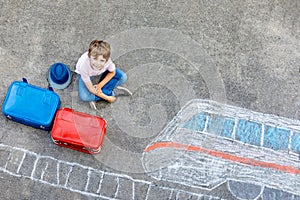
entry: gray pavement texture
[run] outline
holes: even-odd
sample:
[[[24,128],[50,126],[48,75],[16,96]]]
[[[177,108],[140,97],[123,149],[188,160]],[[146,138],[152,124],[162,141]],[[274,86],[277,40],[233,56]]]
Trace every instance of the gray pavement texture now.
[[[153,179],[144,172],[141,156],[145,148],[172,119],[183,106],[191,99],[207,99],[256,111],[300,120],[300,99],[299,94],[300,76],[300,45],[299,41],[300,29],[300,0],[260,0],[232,1],[226,0],[158,1],[91,1],[87,0],[31,1],[0,0],[0,67],[1,73],[0,101],[3,102],[7,89],[12,81],[26,77],[30,83],[45,88],[49,85],[46,80],[47,69],[55,62],[63,62],[73,70],[80,55],[86,51],[91,40],[102,39],[109,41],[112,47],[112,60],[129,75],[125,86],[133,90],[133,97],[121,97],[113,104],[102,102],[97,103],[98,111],[90,110],[88,103],[79,100],[77,89],[77,79],[74,74],[72,83],[67,89],[55,91],[60,95],[63,107],[69,107],[79,111],[102,116],[107,120],[108,126],[102,152],[94,156],[59,147],[52,143],[49,132],[32,128],[7,120],[4,116],[0,117],[1,130],[0,135],[0,199],[242,199],[256,197],[260,187],[265,188],[257,199],[299,199],[299,190],[292,194],[256,183],[247,183],[231,180],[211,190],[189,187],[185,185]]]

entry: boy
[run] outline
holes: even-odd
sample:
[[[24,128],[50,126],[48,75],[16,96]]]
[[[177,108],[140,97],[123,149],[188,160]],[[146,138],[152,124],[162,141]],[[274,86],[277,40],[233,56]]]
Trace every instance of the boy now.
[[[127,95],[133,95],[128,89],[118,86],[124,83],[127,79],[127,75],[122,71],[115,66],[110,57],[110,46],[108,42],[98,40],[94,40],[90,43],[88,52],[85,52],[78,60],[75,71],[78,75],[79,83],[79,95],[82,101],[89,101],[91,108],[97,110],[95,103],[95,101],[101,100],[105,100],[111,103],[117,99],[114,97],[120,93]],[[102,75],[99,84],[93,85],[92,81],[97,75]]]

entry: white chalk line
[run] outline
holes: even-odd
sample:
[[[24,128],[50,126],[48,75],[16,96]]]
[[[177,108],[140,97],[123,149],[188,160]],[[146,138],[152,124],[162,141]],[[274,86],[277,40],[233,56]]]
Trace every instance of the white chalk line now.
[[[174,183],[183,185],[194,188],[203,190],[207,191],[211,191],[217,188],[223,184],[228,180],[226,179],[225,179],[212,187],[209,188],[210,185],[209,184],[193,185],[186,183],[183,182],[178,180],[177,182],[177,180],[173,180],[171,181],[167,178],[161,177],[163,178],[158,178],[153,176],[152,178],[156,180],[161,181],[161,180]]]
[[[234,122],[234,124],[233,129],[231,133],[232,137],[230,138],[215,134],[207,131],[208,116],[206,116],[205,125],[205,129],[204,127],[203,131],[193,130],[194,133],[197,133],[205,136],[214,137],[231,141],[242,144],[247,146],[258,147],[262,149],[266,149],[275,153],[279,150],[275,150],[269,147],[265,147],[264,144],[265,126],[270,126],[274,127],[274,124],[271,124],[260,122],[257,123],[261,123],[261,134],[260,143],[259,145],[255,145],[248,143],[243,142],[233,138],[237,137],[236,136],[236,134],[238,123],[238,121],[243,118],[241,118],[230,116],[224,116],[224,118],[229,117],[229,118],[233,118]],[[286,128],[290,131],[289,138],[288,149],[286,150],[287,154],[291,156],[291,157],[295,157],[299,156],[299,153],[297,153],[293,152],[291,144],[293,135],[298,128],[296,129],[292,129],[296,126],[292,127],[288,126],[284,126],[281,124],[277,126],[279,127],[277,128]],[[206,111],[201,111],[206,114],[222,115],[222,113],[218,113],[213,111],[204,110]],[[181,127],[179,128],[190,130],[189,128]],[[257,122],[254,120],[249,120],[249,121],[253,122]],[[184,119],[187,120],[189,119]]]
[[[254,199],[252,200],[256,200],[260,198],[260,197],[263,198],[262,196],[265,188],[267,187],[274,190],[279,190],[275,188],[267,185],[265,184],[257,184],[257,182],[246,181],[242,181],[237,179],[232,178],[228,178],[227,187],[231,194],[233,195],[237,198],[243,200],[245,199],[240,198],[235,196],[230,187],[229,184],[229,180],[247,184],[251,184],[256,185],[261,187],[261,189],[259,195]],[[296,196],[298,196],[298,194],[291,192],[287,192],[292,195],[293,195],[293,199]],[[285,192],[287,191],[282,191]]]
[[[69,178],[70,175],[73,169],[73,166],[71,166],[68,172],[64,186],[67,187],[68,182]]]
[[[135,196],[135,182],[133,182],[132,185],[132,199],[134,200]]]
[[[89,168],[87,175],[88,176],[87,180],[84,191],[87,191],[88,189],[89,182],[90,178],[91,170],[93,168]]]
[[[300,155],[296,153],[291,150],[291,145],[292,137],[296,132],[300,133],[300,121],[298,120],[290,119],[274,115],[260,113],[246,109],[228,105],[208,100],[194,99],[187,103],[161,132],[154,140],[149,146],[155,142],[164,141],[168,141],[172,137],[174,133],[179,132],[180,129],[190,129],[181,126],[197,114],[201,112],[205,114],[205,119],[203,131],[192,130],[196,134],[201,134],[202,137],[208,137],[223,138],[229,141],[233,141],[238,144],[244,145],[246,147],[259,147],[263,151],[267,150],[279,156],[288,155],[287,160],[298,166],[299,157],[295,157]],[[282,153],[268,147],[264,147],[265,126],[269,126],[278,128],[282,128],[286,129],[290,131],[289,139],[289,143],[288,147],[287,152]],[[259,145],[254,145],[246,143],[240,141],[235,139],[238,126],[238,121],[241,119],[261,124],[261,130],[262,134]],[[224,118],[228,118],[234,121],[233,128],[231,134],[232,138],[226,138],[223,136],[207,132],[207,127],[208,123],[209,115],[213,115],[220,116]],[[204,187],[190,183],[182,183],[180,180],[173,177],[169,178],[162,175],[162,171],[159,170],[158,174],[150,174],[151,177],[157,180],[162,180],[185,185],[195,188],[206,189]],[[219,186],[218,184],[207,190],[211,190]],[[145,163],[143,163],[144,167],[146,170]],[[229,179],[227,178],[223,183]],[[171,169],[171,166],[167,167]],[[146,154],[145,152],[143,156]]]
[[[196,99],[189,102],[178,112],[177,117],[181,119],[180,122],[188,120],[192,116],[200,111],[204,113],[220,116],[222,116],[225,118],[229,118],[234,119],[235,124],[233,130],[233,136],[235,136],[236,131],[236,127],[239,119],[243,119],[261,124],[262,126],[262,134],[264,134],[264,127],[269,126],[281,128],[286,128],[291,131],[290,136],[291,137],[295,131],[300,132],[300,120],[291,119],[274,115],[261,113],[246,109],[223,104],[209,100],[204,100]],[[197,109],[193,109],[193,115],[187,107],[194,107]],[[207,132],[206,128],[200,132]],[[263,139],[260,146],[263,147]],[[233,141],[238,142],[237,140],[232,139]],[[207,123],[207,115],[205,123]],[[262,136],[261,140],[264,137]]]
[[[57,162],[57,185],[61,184],[60,183],[59,178],[59,170],[60,162]]]
[[[98,189],[97,189],[96,193],[100,193],[101,188],[104,176],[104,173],[102,173],[101,176],[99,183]]]
[[[263,185],[258,185],[254,183],[250,182],[247,182],[236,180],[235,181],[249,184],[250,183],[261,187],[260,192],[253,200],[257,200],[263,193],[263,189],[264,189]],[[227,183],[227,188],[232,195],[239,200],[246,200],[248,199],[241,198],[236,196],[232,190],[229,184],[229,181]],[[234,180],[235,179],[231,179],[229,180]]]
[[[18,167],[17,172],[18,174],[24,161],[26,156],[26,154],[24,151],[22,159]]]
[[[141,183],[149,186],[145,195],[145,199],[149,200],[150,191],[152,187],[158,187],[159,189],[171,191],[176,193],[177,197],[179,193],[183,193],[187,194],[191,196],[194,195],[198,197],[202,197],[205,196],[210,197],[214,196],[199,194],[179,189],[172,188],[153,185],[150,181],[141,180],[132,178],[132,177],[125,174],[119,174],[110,172],[106,172],[73,162],[63,161],[54,158],[50,156],[43,156],[33,152],[27,150],[22,148],[9,146],[10,145],[0,144],[0,148],[6,148],[5,150],[10,152],[4,167],[0,167],[0,171],[4,172],[12,176],[20,178],[27,178],[33,181],[39,182],[57,188],[64,189],[81,194],[87,196],[98,197],[111,200],[118,199],[117,197],[119,190],[120,185],[118,180],[121,178],[126,179],[132,181],[132,199],[135,199],[135,183]],[[75,165],[83,169],[88,169],[87,178],[87,182],[83,190],[75,189],[67,185],[70,177],[70,175],[74,168]],[[58,163],[56,165],[57,179],[56,183],[50,183],[43,179],[46,172],[49,166],[49,162],[46,161],[46,164],[41,171],[40,178],[36,178],[35,173],[38,167],[38,162],[42,159],[49,159]],[[114,176],[118,181],[117,189],[115,193],[115,197],[113,198],[104,196],[100,194],[101,186],[103,183],[103,179],[104,175]],[[8,163],[12,155],[12,150],[20,151],[24,153],[20,162],[16,173],[9,171],[7,168]],[[30,174],[30,176],[18,174],[21,169],[27,154],[36,156],[36,158],[33,164],[33,168]],[[91,192],[88,192],[89,186],[90,177],[92,170],[102,175],[101,176],[96,194]],[[59,176],[59,168],[62,163],[67,165],[69,168],[65,183],[60,183]]]
[[[146,194],[145,200],[148,200],[149,195],[151,187],[151,184],[149,184],[148,187]]]
[[[169,197],[169,200],[172,200],[172,198],[174,190],[171,190]]]
[[[114,196],[115,199],[117,196],[119,191],[119,187],[120,183],[119,184],[119,179],[120,178],[116,177],[117,182],[117,186]]]

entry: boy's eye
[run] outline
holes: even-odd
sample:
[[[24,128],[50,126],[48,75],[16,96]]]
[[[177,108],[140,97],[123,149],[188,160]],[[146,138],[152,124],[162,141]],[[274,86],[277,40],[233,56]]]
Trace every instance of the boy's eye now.
[[[107,60],[101,57],[95,58],[97,57],[91,57],[91,61],[95,63],[105,63],[106,61]]]

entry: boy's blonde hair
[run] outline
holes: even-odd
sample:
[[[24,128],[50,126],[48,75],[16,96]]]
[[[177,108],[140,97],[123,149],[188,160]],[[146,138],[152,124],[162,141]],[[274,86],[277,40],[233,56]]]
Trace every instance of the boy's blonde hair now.
[[[110,44],[104,41],[98,40],[93,40],[90,44],[89,46],[88,55],[90,57],[92,56],[97,58],[101,55],[107,60],[109,59],[110,55]]]

